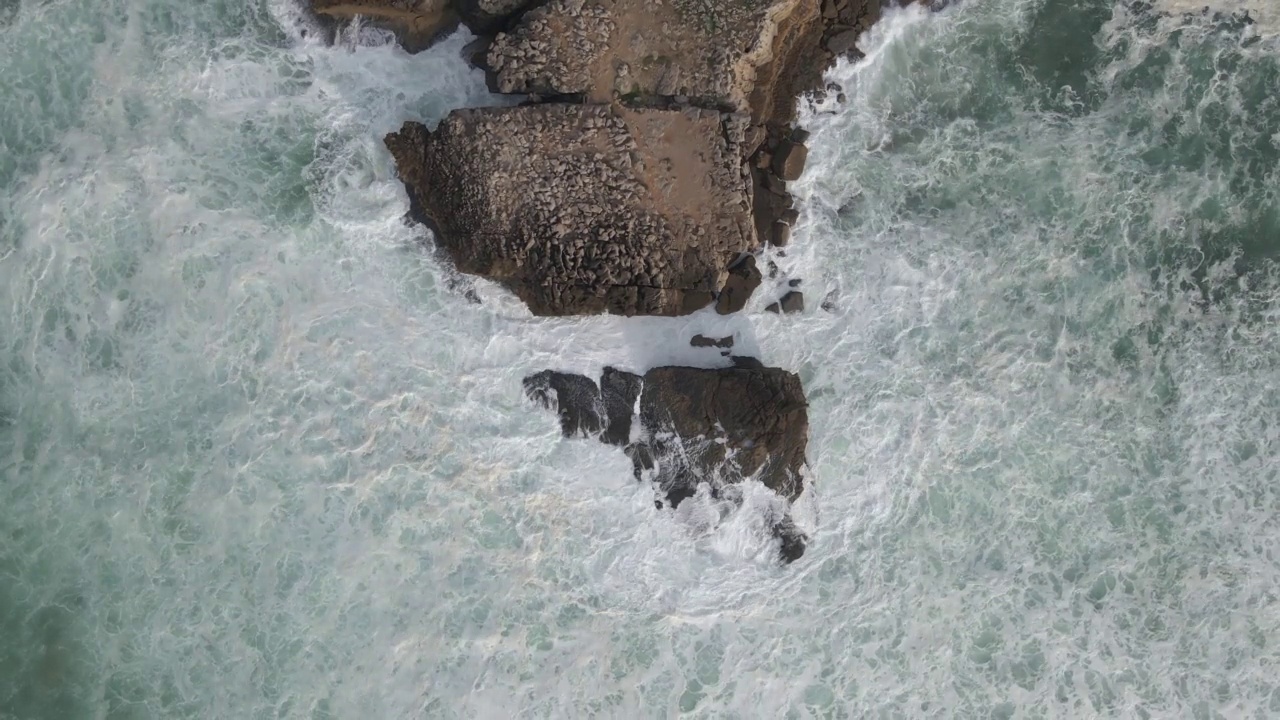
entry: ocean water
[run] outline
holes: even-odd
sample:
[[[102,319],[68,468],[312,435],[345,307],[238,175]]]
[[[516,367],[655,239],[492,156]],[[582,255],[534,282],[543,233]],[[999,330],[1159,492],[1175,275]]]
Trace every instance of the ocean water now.
[[[409,117],[433,122],[455,107],[499,102],[457,58],[466,36],[411,58],[368,31],[324,47],[285,0],[7,0],[0,16],[0,718],[870,718],[1280,718],[1280,40],[1262,2],[1250,27],[1184,7],[1098,0],[966,0],[936,14],[894,10],[863,40],[869,57],[829,72],[845,93],[801,108],[812,146],[795,240],[742,318],[536,320],[497,286],[456,275],[403,218],[409,205],[379,138]],[[798,511],[814,538],[803,560],[779,566],[759,509],[769,497],[748,483],[742,507],[718,507],[705,497],[661,513],[614,448],[560,439],[554,417],[523,400],[519,379],[531,371],[717,362],[681,345],[691,332],[734,333],[741,348],[803,375],[811,403],[811,486]],[[787,278],[801,278],[809,310],[783,318],[762,311]]]

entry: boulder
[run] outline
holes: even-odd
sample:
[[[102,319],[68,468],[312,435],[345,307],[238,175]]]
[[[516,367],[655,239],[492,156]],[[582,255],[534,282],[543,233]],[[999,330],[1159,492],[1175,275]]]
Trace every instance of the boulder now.
[[[722,315],[728,315],[742,310],[749,298],[762,281],[762,275],[757,266],[754,256],[748,255],[729,270],[729,276],[721,291],[716,303],[716,312]]]
[[[772,156],[772,169],[779,178],[785,181],[793,181],[799,179],[802,174],[806,164],[808,151],[806,145],[789,140],[781,142]]]
[[[712,369],[660,366],[642,376],[606,368],[599,385],[584,376],[545,371],[524,379],[528,397],[559,412],[562,432],[568,438],[592,433],[607,443],[626,447],[638,478],[650,476],[656,484],[664,505],[674,506],[694,495],[704,482],[714,495],[745,478],[753,477],[790,502],[803,492],[805,455],[808,436],[807,404],[798,375],[780,369],[763,367],[758,361],[739,367]],[[788,515],[770,521],[784,559],[789,562],[803,554],[806,539]]]
[[[690,342],[690,346],[698,348],[717,348],[728,349],[733,347],[734,343],[733,336],[717,338],[712,338],[699,334],[692,336]]]
[[[766,307],[766,311],[774,313],[781,313],[790,314],[803,312],[805,306],[804,305],[803,293],[796,291],[790,291],[781,297],[779,301]]]
[[[741,164],[741,144],[747,124],[743,116],[707,110],[633,109],[617,106],[548,103],[516,107],[455,110],[433,132],[412,121],[385,139],[409,192],[412,216],[428,225],[462,272],[483,275],[506,285],[538,315],[620,314],[625,315],[683,315],[710,304],[724,286],[730,263],[759,246],[753,220],[750,177]]]

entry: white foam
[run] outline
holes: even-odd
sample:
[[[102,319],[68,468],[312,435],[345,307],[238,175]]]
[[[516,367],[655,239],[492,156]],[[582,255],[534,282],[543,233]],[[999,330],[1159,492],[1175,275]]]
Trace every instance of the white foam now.
[[[1192,210],[1217,199],[1229,218],[1265,201],[1265,176],[1232,197],[1233,168],[1147,165],[1159,129],[1124,125],[1160,101],[1186,123],[1196,108],[1247,108],[1247,97],[1230,84],[1194,85],[1195,47],[1181,47],[1157,89],[1124,85],[1148,65],[1147,46],[1112,57],[1097,75],[1109,97],[1088,113],[1041,112],[992,65],[1015,55],[1037,2],[960,3],[942,14],[892,11],[867,41],[868,60],[832,70],[849,99],[804,110],[814,138],[795,243],[773,258],[787,277],[803,278],[809,309],[797,317],[762,313],[763,294],[744,318],[538,320],[497,287],[477,282],[482,304],[401,218],[408,207],[380,137],[408,117],[434,122],[451,107],[495,101],[457,60],[465,36],[416,57],[366,39],[330,49],[249,18],[186,37],[125,3],[41,6],[62,29],[87,16],[108,28],[90,60],[69,50],[49,60],[48,74],[93,78],[59,96],[72,110],[49,118],[55,143],[5,201],[21,241],[1,263],[0,392],[0,565],[0,630],[27,629],[29,617],[58,617],[66,651],[15,660],[21,681],[58,664],[85,717],[125,708],[160,717],[675,716],[739,717],[1264,715],[1273,712],[1275,507],[1277,346],[1274,275],[1254,276],[1252,306],[1237,292],[1207,311],[1178,284],[1179,263],[1157,278],[1147,270],[1152,235],[1178,250]],[[546,366],[582,372],[717,360],[670,341],[694,333],[736,336],[736,348],[802,374],[811,402],[813,484],[797,514],[817,531],[807,556],[788,568],[774,564],[761,520],[771,497],[752,484],[740,509],[697,497],[676,513],[660,512],[615,448],[559,439],[555,418],[523,400],[520,378]],[[179,30],[231,10],[188,4],[172,8]],[[1098,32],[1102,50],[1135,33],[1123,16]],[[1260,114],[1232,131],[1276,134],[1275,117]],[[296,28],[290,5],[277,4],[279,27]],[[1266,57],[1249,47],[1241,73]],[[1136,341],[1121,361],[1117,341]]]

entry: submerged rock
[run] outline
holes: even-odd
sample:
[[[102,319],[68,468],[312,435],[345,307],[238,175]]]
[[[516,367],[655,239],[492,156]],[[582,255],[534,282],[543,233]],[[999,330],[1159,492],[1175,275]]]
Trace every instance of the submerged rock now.
[[[752,217],[749,179],[740,161],[745,122],[740,116],[705,110],[682,111],[549,103],[516,107],[461,110],[451,113],[434,132],[414,122],[385,139],[410,194],[413,217],[429,225],[461,271],[486,276],[507,285],[538,315],[620,314],[625,315],[682,315],[707,306],[724,286],[730,263],[759,246]]]
[[[651,476],[666,504],[673,507],[694,494],[703,482],[714,492],[752,476],[786,500],[793,501],[803,492],[803,471],[808,434],[807,405],[799,377],[782,369],[761,367],[758,361],[751,366],[716,369],[660,366],[641,376],[609,368],[604,372],[599,385],[585,376],[545,371],[524,379],[527,396],[559,413],[564,436],[598,435],[603,442],[624,447],[632,459],[637,477]],[[773,523],[775,533],[782,539],[782,554],[789,562],[804,553],[805,537],[786,516]]]

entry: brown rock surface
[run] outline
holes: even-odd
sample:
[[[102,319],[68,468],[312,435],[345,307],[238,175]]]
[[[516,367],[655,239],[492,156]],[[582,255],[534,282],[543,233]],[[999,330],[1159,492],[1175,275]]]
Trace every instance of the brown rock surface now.
[[[542,104],[517,107],[453,111],[433,133],[415,122],[386,137],[401,176],[408,187],[414,216],[433,228],[461,271],[489,277],[505,284],[540,315],[615,314],[681,315],[706,306],[723,286],[730,262],[759,245],[753,226],[749,180],[740,160],[745,118],[711,111],[639,109],[597,105]]]
[[[464,23],[478,35],[495,31],[511,20],[528,7],[534,4],[537,0],[453,0],[453,4]]]
[[[704,481],[716,484],[754,475],[766,486],[792,501],[803,491],[803,468],[808,434],[807,405],[798,375],[776,368],[741,369],[701,369],[682,367],[661,367],[646,372],[639,401],[641,423],[649,435],[664,488]],[[680,448],[671,447],[671,441],[661,439],[666,432],[678,437]],[[662,469],[664,461],[671,467]]]

